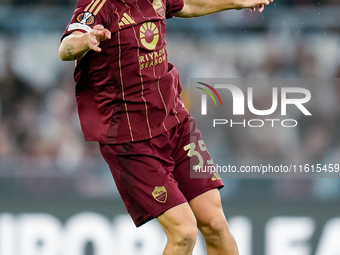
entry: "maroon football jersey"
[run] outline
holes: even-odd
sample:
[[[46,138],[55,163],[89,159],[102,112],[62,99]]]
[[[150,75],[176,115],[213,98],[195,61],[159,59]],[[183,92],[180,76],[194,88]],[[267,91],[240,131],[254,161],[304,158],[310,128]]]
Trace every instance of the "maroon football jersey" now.
[[[101,24],[112,33],[111,39],[101,42],[102,52],[88,51],[78,62],[75,70],[76,94],[81,125],[86,140],[97,141],[104,143],[116,144],[147,139],[154,137],[168,130],[182,121],[188,113],[179,97],[181,90],[178,73],[175,67],[169,63],[166,48],[164,19],[172,17],[175,13],[183,8],[183,0],[79,0],[71,20],[64,33],[63,37],[75,31],[89,32],[97,24]]]

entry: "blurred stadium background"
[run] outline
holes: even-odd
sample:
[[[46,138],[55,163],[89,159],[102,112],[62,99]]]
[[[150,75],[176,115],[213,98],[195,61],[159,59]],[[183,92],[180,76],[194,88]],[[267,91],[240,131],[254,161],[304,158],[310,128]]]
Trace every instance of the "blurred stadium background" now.
[[[121,202],[106,163],[102,160],[96,143],[85,143],[81,134],[74,97],[73,62],[61,62],[57,54],[60,37],[70,19],[76,0],[1,0],[0,9],[0,255],[160,255],[166,238],[154,220],[140,229],[135,229]],[[276,77],[340,78],[340,15],[340,4],[338,0],[276,0],[263,14],[253,14],[246,10],[225,12],[201,18],[187,20],[175,19],[169,20],[167,37],[170,60],[179,70],[184,91],[183,97],[188,107],[190,78],[203,77]],[[226,188],[221,191],[225,211],[240,247],[241,255],[340,255],[340,179],[320,179],[225,179]],[[311,88],[322,118],[308,128],[311,123],[304,123],[302,130],[296,134],[297,146],[301,152],[300,157],[311,163],[340,163],[339,82]],[[241,145],[238,157],[260,158],[264,156],[280,159],[289,151],[283,135],[280,139],[255,138],[245,142],[240,135],[231,140],[230,149]],[[204,255],[204,249],[200,239],[194,255]],[[211,150],[216,162],[220,154],[216,144]]]

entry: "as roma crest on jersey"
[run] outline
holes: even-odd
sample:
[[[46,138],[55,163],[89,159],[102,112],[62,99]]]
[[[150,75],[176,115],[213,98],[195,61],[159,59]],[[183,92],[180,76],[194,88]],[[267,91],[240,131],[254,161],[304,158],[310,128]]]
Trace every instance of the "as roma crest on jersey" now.
[[[165,18],[165,10],[162,0],[154,0],[152,6],[153,4],[153,7],[157,15],[158,14],[161,18]]]
[[[80,24],[87,25],[91,25],[95,23],[95,18],[93,14],[89,12],[83,12],[79,14],[78,14],[76,18],[76,21],[80,23]]]
[[[165,203],[167,199],[167,191],[165,187],[163,186],[156,186],[152,193],[152,194],[156,201],[160,202],[161,203]]]

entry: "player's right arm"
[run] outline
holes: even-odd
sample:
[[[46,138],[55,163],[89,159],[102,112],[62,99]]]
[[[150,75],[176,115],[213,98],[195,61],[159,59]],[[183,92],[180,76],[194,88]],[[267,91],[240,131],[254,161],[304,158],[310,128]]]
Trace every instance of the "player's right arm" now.
[[[100,42],[111,38],[111,34],[109,30],[104,28],[105,27],[101,25],[97,25],[89,32],[84,33],[79,31],[75,31],[63,39],[60,45],[59,52],[59,57],[64,61],[76,60],[84,56],[89,50],[93,50],[99,52],[102,50],[99,46]]]
[[[197,17],[207,15],[218,12],[227,10],[236,9],[250,8],[254,13],[256,6],[259,12],[263,11],[265,5],[269,5],[274,0],[184,0],[184,6],[181,11],[177,12],[175,16],[183,18]]]

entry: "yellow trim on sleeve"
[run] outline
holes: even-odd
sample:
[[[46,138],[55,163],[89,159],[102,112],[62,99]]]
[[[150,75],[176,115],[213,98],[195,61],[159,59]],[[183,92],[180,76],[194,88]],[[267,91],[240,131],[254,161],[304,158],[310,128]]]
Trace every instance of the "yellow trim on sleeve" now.
[[[90,13],[91,11],[91,14],[93,10],[100,1],[101,0],[96,0],[92,6],[89,10]]]
[[[85,7],[84,11],[88,11],[88,10],[95,0],[93,0],[89,3],[91,4],[88,4],[86,8]]]
[[[96,15],[97,15],[97,14],[106,2],[108,0],[103,0],[99,6],[97,8],[93,14]]]

